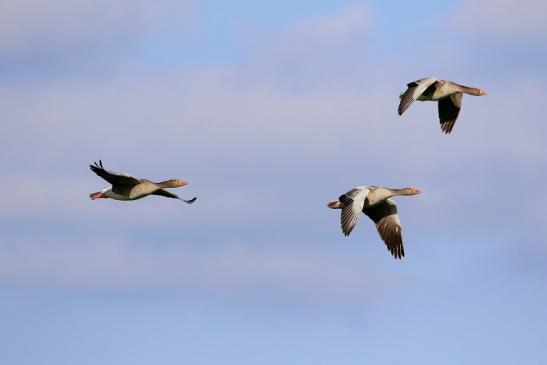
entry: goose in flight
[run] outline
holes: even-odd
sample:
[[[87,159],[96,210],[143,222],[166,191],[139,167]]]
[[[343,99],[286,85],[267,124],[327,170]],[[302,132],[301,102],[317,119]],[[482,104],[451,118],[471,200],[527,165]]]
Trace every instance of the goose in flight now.
[[[426,101],[438,101],[438,112],[442,132],[449,134],[452,130],[460,112],[463,93],[476,96],[481,96],[488,95],[482,89],[460,85],[447,80],[440,80],[434,77],[427,77],[407,84],[408,89],[400,95],[400,103],[398,109],[398,114],[402,115],[415,100]]]
[[[177,188],[188,184],[185,180],[179,179],[172,179],[157,183],[144,179],[138,179],[129,175],[117,173],[105,170],[100,159],[98,165],[95,161],[94,164],[90,165],[90,169],[113,186],[89,195],[92,200],[103,198],[107,198],[126,201],[129,200],[137,200],[149,195],[157,195],[181,200],[188,204],[192,204],[197,198],[186,200],[181,198],[174,194],[163,189],[166,188]]]
[[[391,253],[396,259],[400,259],[405,256],[404,251],[402,238],[401,225],[397,212],[397,208],[395,202],[389,198],[394,196],[405,195],[415,195],[420,193],[420,190],[416,188],[393,189],[375,186],[358,186],[341,195],[338,200],[329,203],[328,207],[332,209],[341,209],[341,225],[344,235],[348,236],[356,225],[360,216],[361,212],[368,216],[376,225],[377,231]]]

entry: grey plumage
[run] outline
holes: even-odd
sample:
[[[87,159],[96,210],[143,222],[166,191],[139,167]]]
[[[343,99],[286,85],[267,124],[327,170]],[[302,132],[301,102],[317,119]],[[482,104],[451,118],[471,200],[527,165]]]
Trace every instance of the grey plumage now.
[[[331,202],[328,206],[333,209],[342,209],[341,216],[341,227],[344,234],[348,237],[356,225],[362,212],[368,216],[375,224],[378,232],[390,252],[395,258],[400,259],[405,256],[402,234],[402,229],[395,202],[389,198],[393,196],[402,195],[414,195],[421,192],[415,188],[393,189],[375,186],[361,186],[352,189],[346,193],[342,194],[337,201]]]
[[[398,109],[398,114],[401,115],[406,111],[415,100],[426,101],[438,101],[438,110],[439,120],[442,132],[447,134],[451,133],[460,112],[463,93],[476,96],[482,96],[487,94],[484,91],[478,88],[460,85],[450,81],[440,80],[433,77],[428,77],[407,84],[407,90],[401,94]]]

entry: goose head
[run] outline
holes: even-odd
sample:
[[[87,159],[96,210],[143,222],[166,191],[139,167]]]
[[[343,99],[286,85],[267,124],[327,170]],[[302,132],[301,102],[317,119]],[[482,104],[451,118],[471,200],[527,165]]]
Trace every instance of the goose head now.
[[[184,186],[188,184],[188,182],[182,179],[170,179],[172,180],[167,180],[164,185],[167,187],[176,188]]]
[[[407,195],[416,195],[421,193],[421,190],[417,188],[413,187],[409,187],[405,189],[407,192],[406,196]]]

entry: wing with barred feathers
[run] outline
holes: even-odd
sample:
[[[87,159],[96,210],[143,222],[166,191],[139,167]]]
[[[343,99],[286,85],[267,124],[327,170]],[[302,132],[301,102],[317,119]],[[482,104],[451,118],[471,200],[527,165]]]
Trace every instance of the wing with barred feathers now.
[[[363,209],[363,212],[375,223],[380,236],[393,256],[398,259],[404,258],[404,250],[402,236],[402,227],[397,212],[397,207],[393,200],[387,198],[386,200],[370,208]]]
[[[452,130],[460,112],[463,93],[459,92],[438,101],[438,110],[439,118],[441,129],[444,133],[449,134]]]
[[[401,101],[398,107],[398,114],[402,115],[419,96],[423,94],[426,89],[437,81],[439,80],[434,77],[427,77],[407,84],[408,89],[403,93],[400,96]]]
[[[101,160],[98,161],[100,163],[94,162],[94,164],[90,164],[90,169],[105,180],[114,186],[115,185],[135,186],[141,182],[139,180],[129,175],[125,174],[108,171],[104,168]]]
[[[341,225],[344,235],[348,236],[351,232],[357,223],[362,212],[366,197],[371,190],[367,187],[357,187],[340,196],[339,200],[343,205],[341,216]]]

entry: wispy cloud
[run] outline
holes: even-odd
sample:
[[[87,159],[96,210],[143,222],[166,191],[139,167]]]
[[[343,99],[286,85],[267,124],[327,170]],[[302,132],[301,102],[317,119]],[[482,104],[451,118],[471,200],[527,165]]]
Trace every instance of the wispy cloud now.
[[[228,244],[210,249],[181,244],[158,248],[131,247],[128,243],[103,239],[99,242],[85,241],[69,244],[24,242],[0,245],[0,284],[35,285],[52,288],[108,289],[153,288],[176,292],[191,292],[230,298],[265,296],[281,299],[291,297],[295,300],[316,300],[326,303],[347,303],[377,300],[408,283],[402,277],[390,278],[390,284],[386,286],[387,277],[379,272],[372,262],[330,250],[313,252],[292,250],[277,250],[274,242],[269,249],[248,245]]]
[[[455,23],[459,30],[479,36],[495,37],[504,39],[513,38],[544,39],[547,35],[547,3],[541,0],[527,0],[523,1],[513,0],[470,0],[466,0],[453,15]]]
[[[337,12],[302,21],[292,25],[285,30],[285,35],[281,38],[290,44],[291,40],[295,42],[300,46],[305,48],[311,46],[321,44],[327,44],[344,43],[361,35],[372,28],[373,17],[371,9],[364,5],[354,5],[341,8]]]
[[[287,216],[285,205],[294,206],[293,201],[307,202],[300,209],[300,217],[315,217],[317,207],[352,184],[419,185],[426,193],[419,197],[428,208],[420,214],[438,220],[436,210],[461,201],[474,189],[487,191],[481,197],[494,204],[496,191],[533,182],[530,171],[541,172],[547,162],[542,139],[547,126],[536,117],[536,107],[542,103],[543,85],[535,80],[494,79],[480,85],[490,92],[485,98],[464,97],[462,111],[453,136],[440,135],[435,104],[418,102],[401,117],[396,116],[397,95],[405,84],[388,76],[372,89],[323,85],[310,90],[298,90],[265,77],[253,83],[241,69],[226,68],[223,72],[172,72],[163,76],[141,73],[136,82],[132,73],[102,83],[70,82],[19,92],[5,89],[0,92],[9,107],[4,111],[6,118],[17,122],[8,124],[1,136],[4,168],[10,168],[10,177],[3,182],[3,189],[13,191],[0,208],[4,215],[31,215],[58,209],[62,201],[68,202],[61,211],[73,218],[103,213],[90,213],[87,195],[106,185],[90,172],[86,165],[101,157],[108,168],[146,178],[183,177],[192,183],[179,193],[201,196],[193,214],[201,218],[228,220],[249,215],[252,221]],[[137,202],[153,220],[160,209],[179,209],[169,202],[153,207],[152,201]],[[491,188],[489,178],[499,179],[507,174],[506,168],[523,177],[522,181],[501,180]],[[411,145],[403,153],[391,145]],[[465,165],[467,179],[456,178]],[[445,201],[447,188],[455,200]],[[513,98],[516,94],[529,96],[524,99]],[[245,78],[244,86],[234,81]],[[455,221],[466,218],[457,214]]]
[[[346,79],[346,73],[339,73],[340,67],[353,68],[356,59],[362,61],[366,60],[368,47],[367,42],[368,36],[374,28],[375,15],[368,6],[362,5],[342,6],[333,12],[322,15],[300,20],[289,25],[267,38],[253,39],[252,35],[244,38],[243,42],[250,50],[248,58],[244,60],[240,66],[244,69],[247,78],[256,82],[268,78],[270,82],[283,83],[292,87],[310,89],[319,84],[328,82],[336,83]]]
[[[0,96],[3,122],[0,137],[0,276],[6,340],[13,342],[7,362],[116,363],[154,362],[160,352],[167,363],[226,362],[259,362],[269,355],[271,363],[294,362],[295,355],[304,362],[360,362],[365,354],[381,362],[422,363],[424,352],[435,362],[446,353],[462,352],[452,363],[465,363],[465,354],[477,354],[488,361],[497,348],[506,348],[499,359],[541,358],[543,322],[537,315],[545,305],[547,196],[541,187],[547,179],[546,124],[541,115],[547,81],[543,51],[545,5],[535,1],[464,1],[454,4],[457,14],[438,13],[451,7],[429,0],[419,6],[399,2],[403,13],[393,16],[393,3],[343,6],[338,2],[277,2],[248,6],[249,2],[208,1],[204,10],[195,2],[129,2],[7,1],[0,2]],[[403,227],[406,259],[393,260],[366,215],[349,238],[340,233],[340,215],[325,204],[356,184],[378,184],[392,187],[417,186],[424,192],[418,196],[395,198]],[[406,83],[429,74],[486,89],[488,97],[464,96],[460,116],[452,135],[441,135],[435,102],[417,102],[400,118],[395,110]],[[191,183],[174,191],[184,197],[199,196],[194,206],[155,196],[134,202],[90,201],[88,194],[108,185],[90,171],[87,164],[100,158],[109,169],[155,180],[180,176]],[[187,49],[178,36],[188,22],[197,22],[194,49]],[[245,34],[251,39],[237,39],[235,28],[259,22],[258,31]],[[403,351],[390,352],[394,332],[399,334]],[[171,62],[170,54],[205,62]],[[115,346],[121,356],[105,357],[103,349]],[[20,360],[28,348],[36,348],[33,360]],[[529,334],[518,343],[507,344],[515,333]],[[440,339],[430,335],[457,328]],[[181,340],[196,351],[181,351]],[[231,56],[217,58],[217,47]],[[499,332],[500,317],[510,319]],[[331,9],[317,17],[318,8]],[[35,78],[29,62],[42,77]]]
[[[355,60],[346,59],[369,26],[370,14],[365,7],[343,9],[329,16],[305,20],[286,29],[236,65],[152,72],[129,67],[115,76],[98,80],[66,80],[36,85],[0,86],[0,98],[5,101],[4,117],[10,121],[0,134],[2,167],[10,174],[0,185],[1,190],[10,192],[0,207],[0,216],[19,223],[47,216],[56,221],[54,228],[62,230],[67,221],[81,228],[99,224],[106,233],[116,232],[116,223],[139,235],[139,228],[155,227],[174,235],[185,233],[223,242],[229,232],[234,237],[245,237],[251,229],[276,233],[284,243],[295,237],[320,237],[322,233],[338,231],[338,217],[324,207],[327,202],[356,184],[416,185],[425,192],[414,200],[400,199],[401,218],[410,237],[465,234],[503,234],[515,219],[538,238],[537,221],[528,222],[528,205],[514,204],[511,215],[488,213],[507,209],[507,192],[526,189],[545,178],[546,155],[542,138],[547,127],[537,116],[537,105],[542,105],[545,86],[539,77],[482,77],[479,85],[490,93],[485,98],[464,97],[463,108],[453,136],[440,135],[435,104],[418,102],[401,117],[396,116],[397,95],[408,81],[391,72],[394,61],[386,60],[382,68],[367,68]],[[190,208],[176,202],[151,198],[134,203],[90,202],[87,195],[107,185],[88,170],[87,164],[101,157],[108,168],[147,178],[183,177],[192,183],[179,192],[185,196],[198,195],[198,202]],[[81,264],[75,265],[85,267],[84,257],[113,257],[112,270],[124,268],[118,279],[146,277],[145,273],[131,271],[152,254],[134,251],[121,244],[110,249],[93,240],[84,251],[66,249],[66,244],[73,238],[61,237],[58,245],[23,245],[22,251],[5,252],[12,262],[24,262],[25,257],[46,260],[44,272],[32,273],[32,265],[27,263],[34,281],[58,264],[65,253]],[[218,266],[226,265],[229,260],[260,263],[267,268],[267,256],[277,257],[273,271],[255,275],[266,283],[279,275],[286,281],[278,285],[290,287],[289,273],[313,288],[320,284],[280,269],[293,255],[281,252],[222,253]],[[289,72],[293,80],[318,79],[328,70],[328,80],[301,89],[261,71],[286,68],[303,72]],[[214,259],[182,250],[160,254],[151,261],[158,262],[171,255],[183,263],[186,256],[203,266]],[[308,66],[329,57],[337,46],[344,50],[328,64],[316,68]],[[239,274],[219,274],[199,276],[204,281],[227,277],[236,282]],[[170,280],[168,273],[155,266],[149,266],[159,282]],[[375,244],[381,244],[370,226],[363,229]],[[92,271],[101,266],[93,264],[82,280],[96,280]],[[196,274],[175,270],[176,281]],[[423,67],[422,59],[405,63],[406,67]],[[453,81],[475,83],[470,76]],[[330,267],[321,256],[315,264]],[[16,271],[4,271],[7,277],[17,277]],[[460,75],[473,70],[457,68]],[[344,266],[343,258],[331,264]],[[331,275],[347,279],[346,274],[335,273]],[[12,232],[2,239],[14,240]],[[306,259],[296,254],[304,267]],[[167,260],[166,269],[176,264]]]
[[[37,52],[42,53],[50,53],[73,47],[79,49],[94,45],[109,44],[113,41],[122,39],[126,42],[147,32],[153,27],[161,27],[162,22],[185,24],[193,13],[193,1],[174,1],[168,0],[151,3],[144,1],[127,2],[127,1],[112,2],[100,0],[96,1],[79,0],[75,1],[66,0],[44,1],[33,0],[15,1],[8,0],[0,3],[0,55],[13,56]]]

